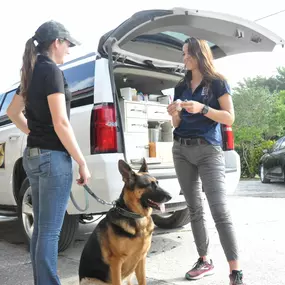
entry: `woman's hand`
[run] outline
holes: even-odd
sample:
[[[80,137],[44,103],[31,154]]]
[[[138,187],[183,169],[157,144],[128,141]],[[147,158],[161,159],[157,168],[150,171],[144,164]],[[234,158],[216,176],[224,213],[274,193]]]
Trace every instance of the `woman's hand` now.
[[[91,176],[88,168],[86,164],[81,164],[83,165],[79,165],[79,174],[80,178],[78,179],[77,180],[77,184],[82,186],[88,183],[88,179],[89,180]]]
[[[199,102],[195,101],[190,100],[192,101],[181,102],[181,107],[185,109],[188,112],[194,114],[200,113],[202,110],[204,106],[205,105]]]
[[[178,116],[179,114],[177,110],[177,104],[178,103],[174,102],[170,104],[169,104],[167,108],[168,114],[171,116]]]
[[[168,113],[171,117],[172,115],[172,123],[175,128],[178,127],[181,121],[180,115],[180,111],[177,110],[178,105],[177,102],[172,102],[174,103],[169,104],[167,108]]]

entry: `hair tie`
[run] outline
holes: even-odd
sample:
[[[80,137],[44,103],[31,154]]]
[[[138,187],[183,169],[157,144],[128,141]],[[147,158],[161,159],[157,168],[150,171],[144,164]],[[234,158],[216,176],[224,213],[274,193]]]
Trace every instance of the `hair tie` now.
[[[38,42],[35,36],[33,36],[32,39],[35,46],[37,47],[39,43]]]

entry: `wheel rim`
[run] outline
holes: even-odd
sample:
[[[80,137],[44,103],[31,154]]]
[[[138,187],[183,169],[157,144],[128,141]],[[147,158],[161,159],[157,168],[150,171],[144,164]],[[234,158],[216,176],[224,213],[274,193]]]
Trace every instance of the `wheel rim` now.
[[[261,179],[263,182],[264,178],[264,169],[263,165],[261,165],[260,174]]]
[[[34,226],[34,216],[32,202],[32,198],[31,187],[29,187],[26,191],[23,197],[22,204],[22,219],[24,228],[29,238],[31,238]]]

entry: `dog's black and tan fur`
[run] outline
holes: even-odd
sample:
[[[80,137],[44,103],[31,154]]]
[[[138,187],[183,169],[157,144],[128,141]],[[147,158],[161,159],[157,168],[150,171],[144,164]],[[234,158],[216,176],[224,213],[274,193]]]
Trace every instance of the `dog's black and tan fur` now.
[[[101,220],[89,238],[83,250],[80,261],[79,272],[80,285],[94,284],[99,285],[108,284],[117,285],[121,285],[124,279],[128,279],[128,285],[131,284],[130,278],[134,272],[138,280],[138,285],[146,285],[146,274],[145,269],[146,257],[151,245],[152,234],[154,227],[151,215],[153,207],[159,209],[161,204],[171,199],[170,194],[160,188],[156,179],[149,175],[145,159],[138,173],[135,173],[127,163],[120,159],[119,164],[119,170],[125,183],[121,194],[116,203],[116,207],[110,209],[105,218]],[[137,213],[137,217],[128,216],[128,213]],[[122,215],[121,208],[125,214]]]

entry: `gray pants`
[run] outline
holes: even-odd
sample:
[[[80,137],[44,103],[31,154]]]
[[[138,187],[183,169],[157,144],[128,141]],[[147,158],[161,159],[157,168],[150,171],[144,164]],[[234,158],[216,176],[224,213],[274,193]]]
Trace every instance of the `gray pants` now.
[[[219,235],[220,241],[228,261],[238,260],[238,249],[234,229],[231,218],[226,199],[225,172],[225,166],[224,155],[221,147],[217,146],[203,144],[197,145],[181,145],[179,142],[175,141],[172,149],[175,168],[179,182],[189,208],[191,224],[197,250],[200,256],[205,256],[208,254],[209,238],[206,226],[205,215],[203,207],[202,195],[202,184],[208,201],[212,216],[214,220]]]

